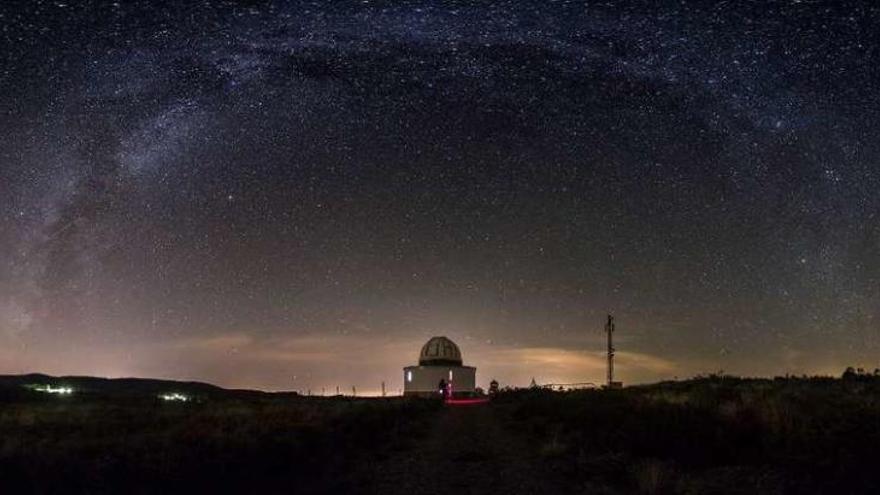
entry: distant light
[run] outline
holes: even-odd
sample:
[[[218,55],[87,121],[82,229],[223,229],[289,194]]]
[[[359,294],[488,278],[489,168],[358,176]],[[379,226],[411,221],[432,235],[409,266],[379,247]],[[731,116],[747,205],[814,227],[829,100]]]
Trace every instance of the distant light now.
[[[407,382],[412,382],[412,371],[410,370],[408,370],[406,375],[407,379]]]
[[[25,387],[39,392],[55,394],[62,395],[69,395],[73,393],[73,389],[70,387],[54,387],[50,385],[26,385]]]
[[[163,394],[158,397],[162,399],[168,401],[175,401],[186,402],[190,400],[188,396],[182,394],[176,393],[170,393],[168,394]]]

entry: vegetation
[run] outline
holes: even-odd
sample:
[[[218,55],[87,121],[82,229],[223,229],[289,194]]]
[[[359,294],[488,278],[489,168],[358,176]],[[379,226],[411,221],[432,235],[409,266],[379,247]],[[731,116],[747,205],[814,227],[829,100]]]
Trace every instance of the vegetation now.
[[[188,492],[258,493],[444,493],[444,483],[474,493],[502,489],[506,493],[524,493],[542,485],[556,493],[750,493],[880,493],[880,475],[873,457],[880,442],[880,375],[852,370],[841,379],[819,378],[746,379],[716,376],[621,389],[560,392],[537,389],[500,391],[489,404],[446,409],[433,400],[327,398],[224,390],[202,384],[142,381],[134,382],[140,393],[115,383],[88,388],[89,382],[37,377],[54,387],[73,386],[73,394],[45,394],[45,387],[25,387],[35,378],[0,379],[0,486],[3,493],[165,493]],[[157,393],[167,391],[193,398],[187,401],[162,400]]]
[[[297,397],[292,395],[220,393],[186,402],[161,400],[157,395],[110,396],[82,391],[63,396],[45,394],[22,387],[7,390],[0,394],[0,493],[244,493],[318,493],[355,491],[356,471],[374,455],[375,447],[386,444],[405,445],[412,440],[413,429],[432,411],[440,407],[436,402],[371,399]]]
[[[530,390],[500,394],[495,405],[510,428],[525,431],[535,447],[554,467],[553,471],[587,493],[880,493],[880,473],[875,468],[877,447],[880,443],[880,378],[863,373],[839,379],[825,378],[785,378],[762,380],[717,376],[616,390],[599,390],[564,393]]]

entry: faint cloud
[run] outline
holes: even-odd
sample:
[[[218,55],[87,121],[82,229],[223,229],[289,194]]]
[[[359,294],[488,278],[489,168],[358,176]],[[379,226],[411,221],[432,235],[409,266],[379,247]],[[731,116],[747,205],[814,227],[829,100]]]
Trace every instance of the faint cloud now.
[[[514,385],[525,385],[533,377],[540,383],[580,383],[584,382],[601,383],[604,379],[607,364],[606,355],[600,351],[580,351],[555,347],[526,347],[489,350],[481,354],[477,370],[484,376],[489,373],[493,377],[507,377],[507,382]],[[621,351],[616,354],[615,362],[622,378],[628,381],[648,381],[672,374],[678,369],[676,364],[660,357],[636,352]]]
[[[223,386],[256,388],[274,390],[334,390],[337,385],[347,392],[353,384],[360,391],[378,390],[381,382],[386,381],[389,391],[396,391],[402,384],[402,367],[416,362],[422,340],[402,340],[363,335],[335,335],[255,336],[242,333],[226,334],[178,340],[150,349],[149,354],[160,357],[166,363],[161,372],[176,378],[183,376],[212,381]],[[144,371],[155,376],[155,371]]]
[[[220,376],[214,379],[228,385],[267,388],[292,388],[272,377],[282,374],[296,386],[307,380],[316,389],[318,384],[351,383],[374,386],[384,380],[391,391],[401,386],[401,370],[405,366],[417,363],[419,350],[426,338],[384,339],[369,335],[341,335],[328,337],[313,335],[252,337],[243,333],[237,333],[176,341],[173,345],[173,352],[185,354],[191,370],[198,369],[207,376]],[[606,358],[602,351],[587,351],[556,347],[501,347],[458,341],[462,349],[465,365],[478,367],[478,386],[494,378],[506,385],[526,386],[534,376],[540,383],[601,383],[605,378]],[[658,356],[636,352],[622,351],[615,355],[620,377],[628,383],[647,382],[670,377],[679,371],[677,364]],[[228,373],[231,364],[235,370],[234,374]]]

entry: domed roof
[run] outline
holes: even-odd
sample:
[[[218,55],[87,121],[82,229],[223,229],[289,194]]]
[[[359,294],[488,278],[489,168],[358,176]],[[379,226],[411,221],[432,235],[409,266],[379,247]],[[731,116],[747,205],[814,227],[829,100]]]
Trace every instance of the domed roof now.
[[[421,349],[419,361],[419,365],[443,365],[462,366],[462,361],[461,352],[456,344],[444,336],[434,336]]]

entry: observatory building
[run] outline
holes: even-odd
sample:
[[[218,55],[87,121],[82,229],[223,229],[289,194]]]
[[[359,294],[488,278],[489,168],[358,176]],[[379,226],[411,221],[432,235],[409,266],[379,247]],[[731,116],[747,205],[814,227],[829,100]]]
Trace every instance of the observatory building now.
[[[476,367],[464,366],[459,348],[454,342],[443,336],[433,337],[421,348],[418,366],[408,366],[404,368],[404,396],[423,396],[427,397],[436,396],[440,393],[440,383],[442,379],[451,387],[452,395],[469,395],[475,392],[475,381]]]

